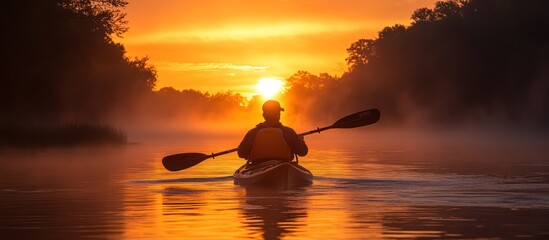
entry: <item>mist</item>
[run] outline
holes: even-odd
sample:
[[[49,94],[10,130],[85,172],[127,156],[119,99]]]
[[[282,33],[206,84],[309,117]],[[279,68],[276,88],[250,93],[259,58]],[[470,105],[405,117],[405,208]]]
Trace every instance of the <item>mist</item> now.
[[[234,92],[205,92],[192,89],[157,88],[157,71],[146,56],[128,56],[123,45],[112,40],[128,31],[123,0],[19,0],[6,2],[0,10],[4,23],[1,41],[6,59],[0,79],[0,215],[2,234],[12,238],[80,238],[153,239],[286,238],[315,239],[336,234],[341,238],[354,239],[358,236],[374,238],[503,238],[522,237],[547,238],[549,199],[549,33],[549,0],[451,0],[437,2],[433,8],[423,8],[411,13],[411,25],[387,26],[374,39],[361,39],[349,44],[346,71],[340,76],[301,70],[286,79],[286,88],[275,96],[285,110],[280,121],[300,133],[328,126],[348,115],[370,109],[379,109],[381,117],[377,123],[350,129],[333,129],[304,137],[310,152],[289,164],[314,172],[314,185],[283,191],[235,185],[233,172],[241,166],[254,166],[229,151],[238,145],[247,131],[263,121],[262,106],[266,99],[258,95],[248,98]],[[171,171],[162,164],[166,156],[183,156],[178,162],[195,164]],[[258,164],[263,172],[272,166]]]
[[[359,39],[348,47],[347,71],[338,77],[325,73],[314,74],[302,69],[286,80],[286,89],[276,97],[286,110],[282,115],[282,122],[300,132],[330,125],[338,119],[352,113],[373,108],[381,110],[381,120],[376,125],[367,127],[368,131],[391,134],[396,132],[435,133],[429,136],[464,132],[499,138],[502,134],[510,138],[545,137],[549,136],[549,40],[546,33],[549,23],[546,1],[440,1],[432,8],[420,8],[410,15],[412,22],[408,27],[400,24],[383,28],[375,39]],[[191,89],[179,90],[169,87],[156,90],[157,72],[146,57],[127,56],[123,45],[113,42],[111,36],[126,32],[123,9],[125,2],[109,1],[103,5],[81,2],[70,4],[63,1],[41,2],[40,12],[26,7],[27,1],[9,3],[4,14],[9,18],[22,19],[6,30],[10,37],[2,39],[2,45],[9,46],[6,53],[10,58],[2,82],[0,107],[2,114],[3,143],[9,145],[11,136],[21,135],[16,131],[30,132],[27,138],[33,138],[32,132],[49,132],[28,129],[63,128],[67,125],[104,126],[111,138],[120,138],[119,132],[124,132],[129,139],[125,142],[144,141],[148,138],[216,136],[240,136],[262,121],[261,106],[265,100],[259,96],[248,98],[233,92],[208,93]]]
[[[383,114],[379,125],[389,128],[411,128],[441,130],[478,129],[511,131],[527,131],[548,135],[549,77],[549,40],[546,35],[548,12],[540,10],[547,7],[545,2],[539,1],[524,2],[512,1],[439,1],[433,9],[423,8],[413,13],[411,26],[396,25],[382,29],[376,39],[360,39],[347,48],[349,71],[338,77],[325,74],[316,75],[306,72],[300,72],[288,79],[292,86],[287,94],[295,107],[316,119],[328,119],[366,108],[379,108]]]

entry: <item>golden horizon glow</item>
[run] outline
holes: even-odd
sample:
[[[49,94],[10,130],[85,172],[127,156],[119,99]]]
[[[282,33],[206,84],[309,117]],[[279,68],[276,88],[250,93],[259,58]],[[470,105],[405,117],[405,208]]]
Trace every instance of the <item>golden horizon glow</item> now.
[[[194,42],[198,40],[205,42],[230,41],[241,41],[266,38],[293,37],[293,36],[319,34],[335,34],[345,32],[376,28],[377,24],[370,23],[366,24],[357,24],[350,22],[333,23],[311,22],[303,22],[299,23],[293,22],[288,23],[256,25],[248,24],[244,26],[225,26],[217,28],[199,29],[174,30],[158,31],[136,36],[126,42],[132,44],[165,43],[165,44],[178,43]]]
[[[258,79],[265,76],[278,76],[285,79],[301,70],[310,72],[314,74],[327,73],[331,75],[341,75],[347,70],[345,60],[347,54],[346,49],[354,42],[362,38],[375,38],[379,30],[395,24],[409,24],[413,11],[421,7],[433,7],[435,0],[384,1],[380,0],[365,1],[343,0],[335,2],[312,0],[294,2],[282,1],[263,2],[250,0],[232,1],[205,0],[192,2],[180,0],[161,1],[129,0],[126,9],[129,30],[123,37],[114,39],[124,45],[130,58],[148,56],[152,65],[156,66],[158,73],[157,88],[172,87],[179,90],[193,89],[205,92],[224,92],[231,91],[250,98],[257,93],[254,87]]]
[[[284,83],[282,80],[275,78],[271,78],[265,77],[267,78],[262,78],[258,80],[258,82],[256,86],[257,91],[263,96],[263,98],[267,100],[272,98],[274,95],[278,94],[284,85]]]

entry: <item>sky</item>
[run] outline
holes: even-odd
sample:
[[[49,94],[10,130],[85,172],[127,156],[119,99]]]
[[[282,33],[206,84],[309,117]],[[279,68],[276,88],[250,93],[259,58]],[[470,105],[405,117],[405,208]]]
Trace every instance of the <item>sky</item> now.
[[[129,31],[120,39],[115,40],[124,44],[130,57],[141,57],[148,56],[158,72],[157,90],[163,87],[173,87],[180,90],[191,89],[213,93],[231,91],[249,97],[257,94],[256,85],[260,78],[269,78],[286,79],[298,71],[303,70],[313,74],[326,73],[339,77],[347,68],[345,61],[347,55],[346,50],[352,43],[362,38],[374,38],[383,27],[398,24],[408,25],[414,10],[423,7],[433,8],[435,0],[341,0],[337,1],[317,0],[292,1],[286,0],[257,1],[253,0],[227,0],[223,1],[205,0],[198,1],[182,0],[129,0],[126,9]]]

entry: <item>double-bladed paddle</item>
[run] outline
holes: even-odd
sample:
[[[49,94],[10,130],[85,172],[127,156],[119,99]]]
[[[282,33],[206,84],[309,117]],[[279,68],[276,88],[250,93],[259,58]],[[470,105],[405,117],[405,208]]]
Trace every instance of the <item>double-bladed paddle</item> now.
[[[299,134],[303,136],[323,131],[334,128],[354,128],[369,125],[377,122],[380,117],[380,111],[377,109],[370,109],[352,114],[351,114],[338,120],[330,126],[320,128]],[[230,153],[238,150],[238,148],[234,148],[232,149],[207,155],[202,153],[183,153],[166,156],[161,160],[165,168],[170,171],[177,171],[189,168],[209,158],[214,158],[214,157]]]

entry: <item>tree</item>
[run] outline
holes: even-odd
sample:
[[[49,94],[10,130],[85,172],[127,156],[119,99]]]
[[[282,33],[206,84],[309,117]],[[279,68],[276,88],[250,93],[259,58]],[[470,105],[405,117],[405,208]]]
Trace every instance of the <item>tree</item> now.
[[[456,126],[466,122],[484,123],[505,122],[531,127],[549,127],[549,112],[539,110],[549,105],[548,84],[549,55],[547,50],[549,45],[549,10],[549,2],[541,0],[522,1],[514,0],[448,0],[436,2],[433,8],[420,8],[413,13],[411,26],[396,25],[382,29],[374,39],[359,39],[347,49],[349,70],[333,84],[323,86],[321,91],[304,91],[303,84],[291,84],[298,87],[290,92],[297,103],[307,103],[325,110],[341,111],[346,108],[357,110],[367,106],[380,108],[384,115],[385,122],[403,123],[411,119],[426,125]],[[290,79],[294,83],[307,82],[314,78],[309,74],[299,72]],[[295,96],[307,96],[305,100]]]
[[[123,18],[127,15],[121,11],[128,3],[124,0],[59,0],[58,5],[62,8],[67,10],[75,15],[76,17],[88,22],[91,31],[101,36],[108,41],[112,41],[110,37],[113,33],[119,37],[129,29],[126,27],[127,21]]]
[[[426,8],[422,8],[415,10],[411,18],[413,22],[413,24],[423,23],[430,22],[434,22],[436,19],[435,14],[432,9]]]
[[[58,121],[62,119],[89,121],[98,121],[106,117],[111,113],[128,107],[139,95],[148,94],[154,89],[156,81],[156,69],[147,63],[148,58],[128,58],[124,46],[111,40],[113,35],[121,36],[127,29],[123,11],[128,2],[121,0],[45,0],[41,1],[23,0],[7,2],[6,7],[2,9],[3,37],[0,43],[5,49],[5,56],[8,60],[3,71],[4,76],[0,80],[3,87],[0,91],[0,109],[6,116],[4,120],[13,122],[30,121]]]
[[[352,70],[358,67],[366,65],[371,60],[376,58],[376,52],[375,45],[376,41],[372,39],[360,39],[353,43],[347,50],[348,56],[346,60],[350,70]]]

